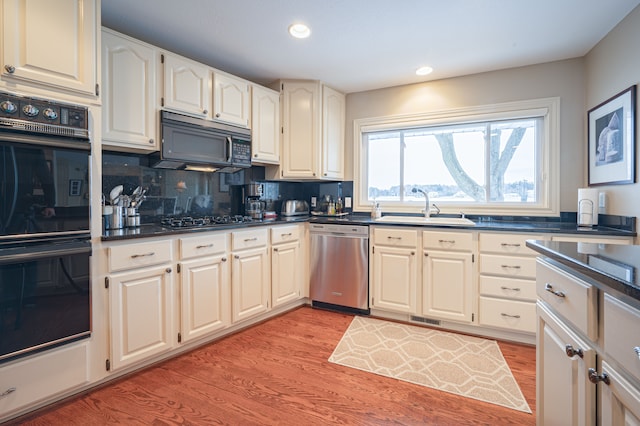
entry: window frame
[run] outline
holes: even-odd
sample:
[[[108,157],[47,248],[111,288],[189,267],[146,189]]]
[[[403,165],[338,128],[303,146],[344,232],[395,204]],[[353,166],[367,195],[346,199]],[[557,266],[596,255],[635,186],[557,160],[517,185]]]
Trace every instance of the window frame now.
[[[560,105],[560,97],[548,98],[520,101],[411,114],[354,119],[354,150],[353,154],[354,172],[354,211],[359,212],[370,211],[372,202],[368,200],[367,146],[363,137],[364,132],[402,130],[422,127],[463,124],[482,122],[542,117],[543,145],[536,148],[540,154],[540,163],[542,170],[536,183],[540,189],[540,199],[535,203],[512,203],[514,202],[480,204],[470,203],[449,203],[439,206],[442,213],[460,213],[480,215],[559,216],[560,181],[559,177]],[[408,201],[403,202],[381,201],[380,206],[385,211],[404,213],[420,213],[424,206],[424,202]]]

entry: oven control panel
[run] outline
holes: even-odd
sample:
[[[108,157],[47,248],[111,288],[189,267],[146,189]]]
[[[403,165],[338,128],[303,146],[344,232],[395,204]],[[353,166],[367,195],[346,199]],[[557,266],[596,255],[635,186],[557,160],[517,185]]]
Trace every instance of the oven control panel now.
[[[10,120],[2,120],[2,124],[19,122],[26,123],[38,123],[83,130],[88,130],[88,109],[85,107],[60,103],[36,98],[23,97],[6,93],[0,93],[0,118]]]

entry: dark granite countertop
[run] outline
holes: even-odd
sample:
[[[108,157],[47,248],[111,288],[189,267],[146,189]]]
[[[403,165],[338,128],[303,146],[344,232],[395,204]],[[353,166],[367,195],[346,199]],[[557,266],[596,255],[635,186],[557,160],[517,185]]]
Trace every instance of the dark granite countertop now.
[[[563,242],[534,240],[527,240],[527,246],[544,256],[569,267],[579,273],[592,279],[597,282],[599,287],[606,291],[610,289],[640,301],[640,279],[638,272],[640,265],[640,246],[607,244]]]
[[[110,241],[127,239],[152,237],[236,229],[295,222],[359,224],[363,225],[406,226],[420,226],[425,229],[434,228],[463,229],[483,231],[488,231],[573,234],[585,236],[617,236],[632,237],[636,236],[635,227],[635,218],[614,216],[604,218],[602,225],[591,228],[581,228],[577,227],[574,216],[555,218],[545,218],[533,217],[529,218],[495,217],[484,217],[468,216],[476,224],[472,226],[446,225],[420,225],[413,223],[403,223],[377,222],[368,215],[362,214],[350,214],[346,216],[335,217],[319,216],[302,216],[280,217],[274,220],[256,221],[250,223],[230,224],[189,228],[169,228],[154,224],[144,224],[136,228],[125,228],[120,230],[108,231],[102,237],[102,241]]]

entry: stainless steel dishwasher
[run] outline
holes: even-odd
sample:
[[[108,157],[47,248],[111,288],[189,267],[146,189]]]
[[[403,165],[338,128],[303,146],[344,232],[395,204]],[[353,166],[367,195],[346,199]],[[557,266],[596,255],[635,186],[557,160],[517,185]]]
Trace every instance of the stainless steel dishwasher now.
[[[363,313],[369,313],[368,296],[368,254],[369,230],[368,226],[343,224],[324,224],[310,223],[310,239],[311,243],[310,252],[311,259],[310,282],[310,295],[313,307],[348,310]]]

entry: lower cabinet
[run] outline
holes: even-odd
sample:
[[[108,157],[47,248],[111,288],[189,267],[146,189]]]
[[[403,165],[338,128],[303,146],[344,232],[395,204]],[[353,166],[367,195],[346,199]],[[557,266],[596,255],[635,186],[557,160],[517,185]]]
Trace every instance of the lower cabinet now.
[[[297,224],[290,226],[280,226],[271,228],[271,286],[272,306],[276,307],[297,299],[301,298],[301,291],[304,268],[300,238],[300,228]]]
[[[118,369],[172,349],[175,339],[173,329],[173,309],[174,301],[173,294],[174,284],[171,264],[163,264],[156,266],[150,267],[125,273],[112,275],[109,280],[110,308],[110,328],[111,344],[110,369]]]
[[[603,425],[624,425],[635,426],[640,425],[640,390],[625,379],[624,374],[604,360],[601,362],[601,370],[607,378],[608,383],[604,382],[600,384],[600,391],[598,397],[600,402],[601,420]]]
[[[234,323],[253,317],[266,312],[270,309],[271,294],[270,289],[270,263],[269,250],[267,245],[268,239],[267,229],[258,229],[245,231],[232,232],[232,318]]]

